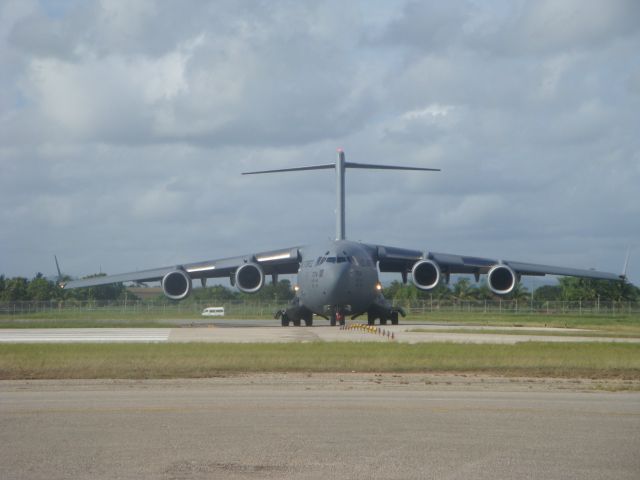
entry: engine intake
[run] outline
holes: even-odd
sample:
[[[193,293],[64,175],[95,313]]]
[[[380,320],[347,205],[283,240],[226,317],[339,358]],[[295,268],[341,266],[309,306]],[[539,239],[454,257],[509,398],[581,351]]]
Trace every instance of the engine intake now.
[[[166,274],[163,278],[161,283],[165,296],[173,300],[181,300],[187,297],[191,292],[192,286],[191,277],[183,270],[177,269]]]
[[[244,293],[254,293],[260,290],[264,284],[264,273],[262,269],[258,264],[252,263],[246,263],[237,268],[235,275],[235,280],[237,288]]]
[[[491,291],[498,295],[505,295],[513,291],[518,280],[515,272],[507,265],[494,265],[489,271],[487,277],[488,285]]]
[[[437,263],[431,260],[421,260],[416,262],[411,270],[413,282],[418,289],[426,291],[433,289],[439,284],[441,275],[440,269]]]

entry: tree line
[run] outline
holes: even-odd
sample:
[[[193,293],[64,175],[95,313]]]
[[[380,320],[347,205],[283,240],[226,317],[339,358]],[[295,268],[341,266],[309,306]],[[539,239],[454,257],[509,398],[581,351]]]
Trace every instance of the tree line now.
[[[5,278],[5,275],[0,275],[0,301],[4,302],[27,301],[55,301],[76,300],[80,301],[91,300],[120,300],[125,298],[126,292],[126,288],[121,284],[114,284],[87,288],[68,290],[59,287],[57,283],[46,278],[39,272],[35,277],[30,280],[24,277]],[[103,276],[106,274],[99,274],[88,277]],[[62,279],[64,282],[70,279],[68,277]]]
[[[396,302],[407,302],[423,300],[456,301],[491,300],[502,298],[510,300],[563,301],[640,301],[640,289],[628,283],[567,277],[560,278],[558,284],[541,286],[532,291],[520,284],[508,295],[499,297],[492,293],[485,281],[474,285],[467,277],[459,277],[455,282],[449,285],[442,283],[430,291],[422,291],[409,284],[394,281],[382,291],[385,297]],[[28,301],[76,301],[99,300],[97,301],[136,299],[121,283],[69,290],[59,288],[57,284],[39,273],[32,279],[21,277],[6,278],[0,274],[0,302]],[[195,289],[184,302],[197,302],[254,301],[259,302],[288,303],[295,295],[291,282],[285,279],[274,284],[268,283],[256,294],[246,294],[221,285]],[[164,295],[159,295],[159,299],[165,299]]]

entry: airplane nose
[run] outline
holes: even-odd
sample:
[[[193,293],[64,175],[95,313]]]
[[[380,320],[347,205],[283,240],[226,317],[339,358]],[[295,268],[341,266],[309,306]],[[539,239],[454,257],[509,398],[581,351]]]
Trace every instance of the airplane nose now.
[[[351,288],[350,264],[337,264],[331,267],[330,281],[331,287],[327,293],[328,293],[330,297],[334,298],[334,303],[341,303],[344,297],[349,295]]]

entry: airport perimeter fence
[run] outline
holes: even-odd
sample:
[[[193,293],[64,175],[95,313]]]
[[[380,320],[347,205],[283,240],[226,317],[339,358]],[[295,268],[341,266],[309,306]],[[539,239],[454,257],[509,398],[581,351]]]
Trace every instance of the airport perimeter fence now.
[[[226,317],[241,318],[270,318],[278,310],[286,307],[285,303],[271,302],[241,301],[174,302],[162,300],[130,300],[128,301],[29,301],[0,303],[0,316],[37,316],[110,314],[127,315],[146,314],[167,317],[182,317],[195,318],[200,317],[203,310],[208,307],[224,307]],[[513,300],[471,300],[434,299],[395,302],[396,306],[402,307],[408,315],[417,317],[441,313],[509,314],[570,315],[640,315],[640,302],[594,301],[547,301]]]

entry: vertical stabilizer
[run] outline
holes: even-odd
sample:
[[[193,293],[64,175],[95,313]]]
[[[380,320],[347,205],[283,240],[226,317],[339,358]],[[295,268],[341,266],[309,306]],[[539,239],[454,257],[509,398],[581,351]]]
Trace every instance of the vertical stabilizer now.
[[[345,202],[345,174],[347,168],[370,169],[393,170],[426,171],[440,171],[440,169],[417,167],[410,167],[390,165],[365,164],[346,161],[344,151],[338,148],[338,156],[335,164],[326,164],[309,166],[270,170],[246,172],[241,173],[244,175],[254,174],[273,173],[314,170],[321,169],[335,169],[336,173],[336,195],[337,199],[336,212],[336,240],[344,240],[346,237]]]
[[[345,240],[345,191],[345,155],[343,150],[339,149],[335,167],[336,169],[336,178],[337,182],[336,187],[337,200],[336,209],[336,240]]]

